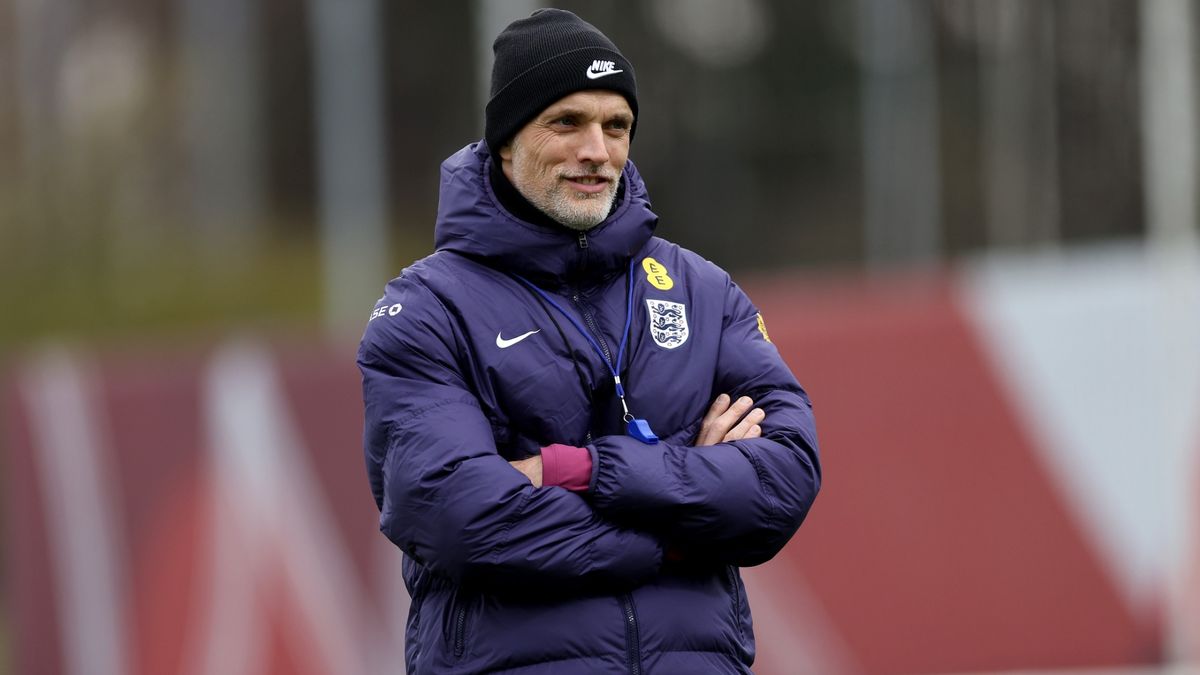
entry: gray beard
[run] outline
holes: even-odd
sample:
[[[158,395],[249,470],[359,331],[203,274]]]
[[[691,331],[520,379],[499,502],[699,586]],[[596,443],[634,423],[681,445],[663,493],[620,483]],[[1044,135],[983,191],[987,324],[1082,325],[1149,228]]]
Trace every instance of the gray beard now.
[[[555,221],[571,230],[582,232],[586,232],[600,224],[599,222],[592,223],[585,221],[564,221],[555,219],[557,220]],[[604,222],[602,218],[600,222]]]
[[[594,204],[602,202],[602,208],[594,209],[582,209],[579,201],[574,199],[569,189],[559,183],[555,188],[543,193],[536,193],[523,184],[522,178],[524,174],[524,154],[514,144],[513,173],[512,182],[517,191],[533,206],[556,222],[571,230],[583,232],[591,229],[603,222],[611,211],[618,191],[620,172],[610,184],[611,189],[603,193],[588,196],[584,201]]]
[[[611,190],[588,198],[586,201],[604,205],[603,208],[593,210],[579,208],[579,203],[569,194],[570,190],[558,190],[545,194],[527,194],[518,188],[529,202],[556,222],[574,231],[588,231],[603,222],[611,211],[616,195],[616,182]]]

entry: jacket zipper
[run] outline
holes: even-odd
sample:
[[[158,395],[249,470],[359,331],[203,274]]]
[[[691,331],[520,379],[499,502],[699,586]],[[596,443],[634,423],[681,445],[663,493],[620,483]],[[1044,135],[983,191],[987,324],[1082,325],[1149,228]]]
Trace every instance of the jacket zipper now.
[[[465,623],[466,607],[465,604],[458,607],[456,615],[455,626],[454,649],[454,655],[456,659],[461,658],[465,648]]]
[[[586,233],[581,231],[578,235],[578,263],[577,268],[580,275],[588,268],[589,258],[589,241]]]
[[[738,575],[734,566],[730,565],[727,568],[727,572],[734,598],[734,622],[740,636],[744,639],[744,632],[741,619],[741,608],[742,600],[740,587],[738,581]]]
[[[572,300],[583,316],[586,324],[589,330],[598,341],[602,351],[609,364],[613,364],[611,353],[605,340],[601,333],[600,333],[591,313],[582,303],[579,291],[573,291]]]
[[[598,330],[591,313],[583,305],[579,291],[575,290],[572,294],[572,300],[575,305],[582,315],[589,330],[596,338],[603,354],[610,364],[613,362],[611,353],[605,340]],[[591,431],[589,430],[586,435],[586,443],[589,444],[594,440]],[[584,235],[585,234],[581,233],[581,246],[586,246]],[[590,391],[588,394],[590,400],[591,396]]]
[[[640,641],[637,620],[631,594],[624,594],[622,598],[622,604],[625,616],[625,622],[627,645],[627,653],[628,663],[631,675],[640,675],[641,671],[640,660]]]
[[[641,675],[640,639],[637,619],[631,594],[623,594],[621,599],[624,615],[626,635],[628,664],[631,675]],[[583,316],[586,324],[591,333],[595,336],[601,348],[602,353],[609,363],[613,364],[612,355],[604,338],[598,329],[591,312],[584,307],[578,289],[572,293],[572,300]],[[588,247],[588,240],[585,232],[580,232],[578,238],[578,246],[585,254]],[[590,430],[587,434],[588,444],[593,439]],[[613,366],[618,368],[620,363]]]

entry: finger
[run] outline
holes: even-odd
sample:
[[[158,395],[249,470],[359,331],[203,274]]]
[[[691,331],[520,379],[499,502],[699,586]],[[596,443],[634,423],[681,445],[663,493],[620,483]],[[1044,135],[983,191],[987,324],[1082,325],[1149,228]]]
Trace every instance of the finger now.
[[[713,424],[714,437],[712,442],[719,443],[732,440],[736,440],[744,435],[744,430],[734,434],[734,430],[750,408],[755,402],[748,396],[743,396],[730,406],[730,409],[721,414]]]
[[[726,411],[719,415],[716,422],[727,431],[735,426],[746,414],[752,407],[754,402],[749,396],[742,396],[731,404]]]
[[[750,428],[745,437],[746,439],[755,438],[761,437],[762,433],[762,429],[760,425],[756,424]]]
[[[715,420],[714,424],[714,428],[719,432],[718,439],[722,438],[732,430],[753,406],[753,400],[748,397],[744,396],[735,401],[730,407]]]
[[[724,438],[725,441],[736,440],[740,440],[746,437],[751,427],[756,426],[765,419],[765,412],[760,408],[755,408],[727,433]]]
[[[726,394],[722,393],[715,398],[703,419],[702,425],[706,426],[711,424],[715,419],[729,408],[730,402],[730,397]]]
[[[696,446],[707,446],[730,440],[729,436],[753,405],[753,399],[744,395],[726,406],[731,397],[722,394],[717,397],[706,416],[696,442]],[[740,439],[744,434],[744,428],[732,440]],[[751,425],[762,420],[752,420]],[[719,413],[713,418],[712,413]]]
[[[696,446],[704,446],[718,443],[728,428],[717,426],[716,421],[730,406],[730,397],[723,393],[718,395],[711,405],[702,421],[701,428],[696,441]]]

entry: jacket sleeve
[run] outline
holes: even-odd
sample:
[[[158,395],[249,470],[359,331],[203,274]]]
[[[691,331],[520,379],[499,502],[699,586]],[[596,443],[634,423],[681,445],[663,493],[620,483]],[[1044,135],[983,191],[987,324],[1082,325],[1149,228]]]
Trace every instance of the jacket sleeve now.
[[[365,414],[364,449],[371,488],[380,512],[380,530],[412,559],[453,580],[495,590],[563,591],[571,589],[637,585],[657,573],[663,552],[656,536],[618,527],[601,518],[580,496],[561,489],[536,489],[497,452],[490,425],[462,375],[459,363],[463,340],[440,302],[421,284],[401,278],[372,314],[359,349],[358,364],[362,373]]]
[[[811,402],[759,325],[759,314],[744,293],[729,280],[713,391],[750,396],[766,413],[759,438],[697,448],[668,442],[649,446],[627,436],[603,436],[591,446],[595,463],[591,500],[600,513],[620,521],[631,521],[663,533],[666,540],[689,556],[743,566],[762,564],[779,552],[802,523],[818,491],[821,477]]]

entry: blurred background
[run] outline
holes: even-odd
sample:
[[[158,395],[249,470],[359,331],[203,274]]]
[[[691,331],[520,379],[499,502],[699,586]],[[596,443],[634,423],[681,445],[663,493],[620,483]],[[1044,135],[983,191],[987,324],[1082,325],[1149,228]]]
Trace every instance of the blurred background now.
[[[637,68],[641,117],[632,150],[667,237],[726,267],[762,309],[772,338],[815,402],[827,482],[807,523],[777,560],[744,572],[757,624],[760,675],[995,672],[1200,673],[1200,253],[1197,211],[1196,6],[1187,0],[562,0],[612,38]],[[0,481],[5,529],[0,544],[0,673],[399,673],[406,600],[396,552],[379,533],[361,459],[361,402],[353,359],[357,339],[386,280],[431,250],[440,161],[481,136],[494,34],[544,3],[527,0],[391,2],[376,0],[0,0]]]

